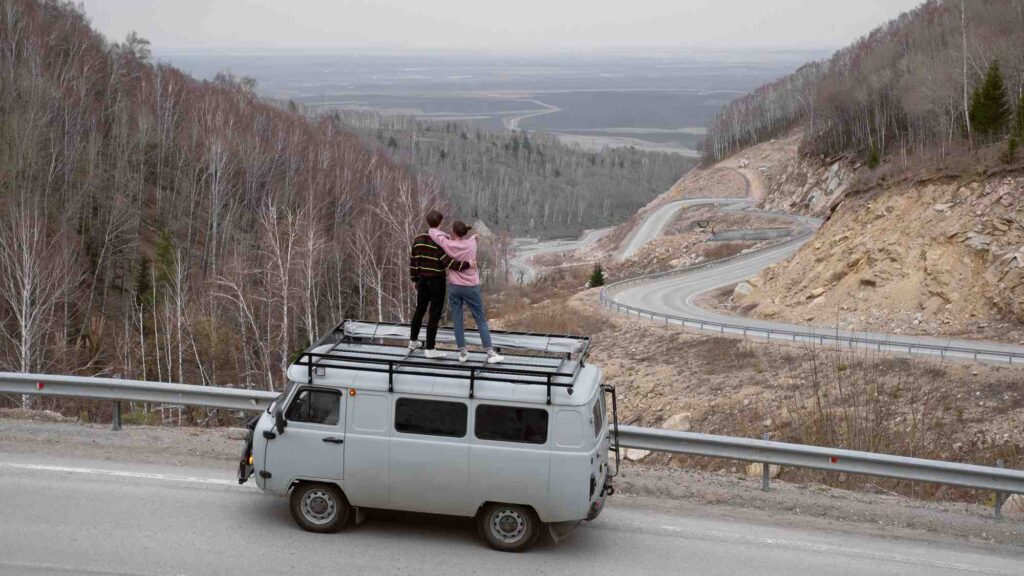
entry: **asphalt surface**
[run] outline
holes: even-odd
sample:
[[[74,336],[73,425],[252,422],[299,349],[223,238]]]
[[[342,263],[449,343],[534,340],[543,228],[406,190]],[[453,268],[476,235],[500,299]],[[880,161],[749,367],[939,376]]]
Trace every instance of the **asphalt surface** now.
[[[718,202],[726,202],[729,200],[697,199],[695,200],[683,200],[671,202],[659,207],[645,219],[643,223],[635,229],[627,238],[619,254],[619,260],[623,261],[633,256],[640,248],[661,236],[665,228],[674,218],[678,211],[684,207],[699,205],[714,204]],[[749,202],[742,199],[737,199],[733,202]]]
[[[513,244],[514,255],[511,260],[510,267],[514,277],[517,281],[521,276],[523,283],[529,283],[536,279],[539,274],[544,268],[533,265],[532,258],[541,255],[575,252],[592,245],[612,231],[615,227],[587,230],[579,239],[562,239],[538,242],[535,238],[517,238]],[[572,265],[581,265],[587,263],[573,262]]]
[[[807,235],[803,241],[772,247],[747,254],[724,263],[612,289],[609,294],[613,302],[661,315],[669,315],[687,319],[687,327],[700,328],[700,321],[731,325],[727,328],[705,327],[706,330],[775,340],[834,344],[837,338],[850,345],[853,338],[886,342],[882,345],[851,343],[855,346],[890,352],[909,352],[916,355],[937,356],[954,359],[993,361],[1005,361],[1006,356],[974,353],[979,350],[1024,354],[1024,346],[985,341],[853,331],[776,322],[707,311],[694,302],[700,294],[737,283],[754,276],[762,269],[788,258],[813,236]],[[666,220],[682,207],[723,201],[719,199],[696,199],[669,204],[651,215],[640,228],[638,236],[647,237],[664,228]],[[816,228],[821,222],[809,217],[791,215],[795,225],[805,230]],[[946,351],[912,348],[921,345],[961,348],[965,351]],[[798,335],[777,333],[781,331],[794,332]],[[736,204],[726,208],[736,210]],[[768,335],[769,330],[776,332]]]
[[[0,574],[297,574],[479,574],[494,571],[518,574],[578,574],[593,571],[610,574],[789,575],[914,575],[981,574],[1020,575],[1024,569],[1024,556],[1019,549],[993,549],[777,527],[670,514],[618,505],[613,496],[604,514],[557,545],[543,538],[533,551],[519,555],[494,552],[477,541],[473,520],[391,512],[371,512],[366,522],[334,535],[318,535],[300,531],[291,520],[285,500],[265,495],[249,484],[238,487],[229,470],[210,470],[0,453]]]

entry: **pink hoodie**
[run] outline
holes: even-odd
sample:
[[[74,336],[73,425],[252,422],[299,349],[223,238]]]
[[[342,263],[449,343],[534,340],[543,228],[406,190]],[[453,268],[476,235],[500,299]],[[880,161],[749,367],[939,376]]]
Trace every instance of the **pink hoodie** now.
[[[475,234],[465,238],[453,238],[438,228],[430,228],[428,232],[432,240],[436,243],[452,258],[465,262],[477,262],[477,238]],[[447,270],[448,281],[453,285],[470,287],[480,285],[480,280],[476,265],[463,271]]]

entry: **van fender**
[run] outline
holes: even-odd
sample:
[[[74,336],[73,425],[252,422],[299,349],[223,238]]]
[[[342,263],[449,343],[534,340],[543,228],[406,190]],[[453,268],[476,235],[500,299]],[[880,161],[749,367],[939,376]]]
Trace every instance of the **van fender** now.
[[[478,517],[485,507],[492,504],[502,504],[523,506],[531,509],[543,525],[550,524],[541,515],[537,507],[532,504],[521,502],[498,501],[494,500],[489,500],[480,503],[476,509],[476,511],[473,515],[474,518]]]

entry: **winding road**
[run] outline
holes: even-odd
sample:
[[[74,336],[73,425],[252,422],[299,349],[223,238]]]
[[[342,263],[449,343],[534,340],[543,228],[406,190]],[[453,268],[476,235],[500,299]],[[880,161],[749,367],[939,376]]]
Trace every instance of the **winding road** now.
[[[764,268],[788,258],[814,235],[808,233],[786,242],[776,244],[717,263],[682,270],[674,273],[609,285],[601,299],[612,308],[691,328],[763,339],[834,345],[838,342],[845,346],[954,359],[1018,363],[1024,366],[1024,346],[994,342],[923,336],[914,336],[844,330],[776,322],[708,311],[696,304],[697,297],[703,293],[734,284],[754,276]],[[749,199],[704,198],[672,202],[651,213],[625,242],[622,254],[626,257],[633,254],[646,243],[658,237],[679,210],[685,207],[710,204],[726,204],[726,210],[736,210],[738,205],[752,203]],[[820,220],[800,215],[785,215],[792,219],[794,224],[807,230],[813,230],[820,226]]]
[[[701,508],[684,514],[635,508],[614,498],[597,522],[586,523],[559,545],[544,539],[528,554],[508,554],[492,551],[477,541],[473,520],[389,512],[372,512],[364,523],[337,534],[318,535],[300,531],[291,519],[286,500],[262,494],[250,484],[237,486],[229,462],[221,469],[202,469],[119,461],[71,459],[46,455],[0,453],[0,575],[290,574],[295,576],[327,574],[421,574],[472,575],[495,571],[519,574],[697,574],[713,576],[743,574],[940,576],[970,574],[1011,575],[1020,574],[1021,551],[1010,548],[995,550],[967,545],[909,540],[710,518]]]
[[[535,256],[575,252],[588,247],[594,244],[612,231],[614,227],[603,228],[585,231],[579,239],[564,239],[545,241],[538,241],[534,238],[516,238],[513,244],[513,256],[510,263],[510,270],[517,281],[527,284],[535,280],[545,268],[556,268],[565,266],[546,267],[534,265],[532,260]],[[577,261],[567,266],[579,266],[593,263],[586,261]]]

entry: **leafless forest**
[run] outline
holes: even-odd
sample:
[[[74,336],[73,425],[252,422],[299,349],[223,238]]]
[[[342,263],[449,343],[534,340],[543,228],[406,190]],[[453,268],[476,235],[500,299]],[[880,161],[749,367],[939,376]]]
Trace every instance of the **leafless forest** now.
[[[973,140],[969,113],[972,93],[983,84],[991,64],[998,60],[1011,104],[1016,104],[1024,94],[1024,0],[932,0],[879,28],[826,61],[806,65],[793,74],[730,103],[710,124],[704,159],[714,162],[744,147],[779,136],[799,124],[804,130],[804,151],[824,155],[855,153],[864,157],[893,157],[905,164],[921,156],[944,158],[968,147]]]
[[[459,215],[473,220],[480,219],[492,227],[520,235],[545,237],[578,235],[584,230],[608,226],[625,221],[656,196],[668,189],[695,164],[695,160],[676,154],[639,151],[633,148],[608,149],[597,154],[562,144],[556,137],[542,133],[510,132],[490,132],[472,128],[464,123],[420,121],[410,117],[384,117],[368,112],[345,111],[340,113],[340,119],[370,141],[375,141],[410,168],[431,176],[445,192]]]
[[[407,247],[427,206],[440,204],[437,190],[327,118],[314,122],[256,99],[251,82],[222,76],[211,82],[198,82],[167,66],[152,63],[147,42],[134,36],[121,44],[106,44],[72,3],[29,0],[0,0],[0,370],[115,375],[137,379],[277,388],[290,355],[333,322],[345,316],[401,319],[412,289],[405,268]]]

